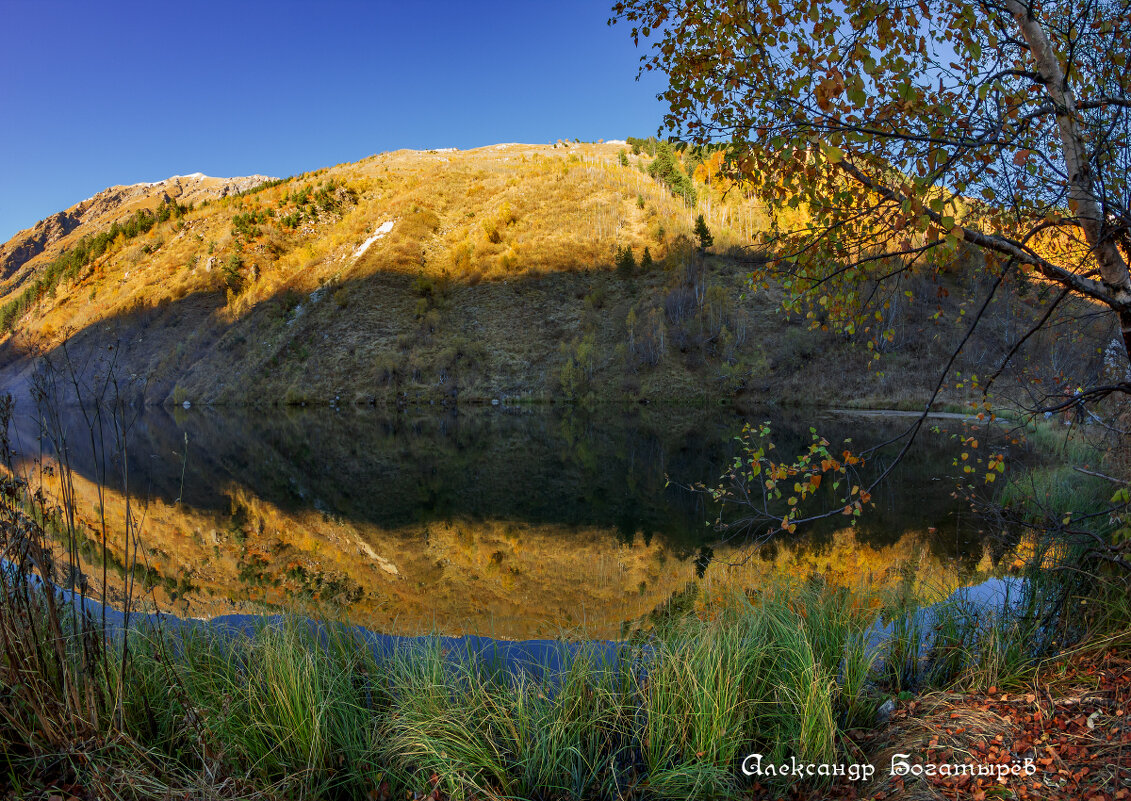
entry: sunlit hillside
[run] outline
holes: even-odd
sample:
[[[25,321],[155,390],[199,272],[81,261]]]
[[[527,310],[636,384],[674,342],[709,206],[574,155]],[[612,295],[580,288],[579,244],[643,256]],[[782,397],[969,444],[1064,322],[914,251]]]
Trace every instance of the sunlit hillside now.
[[[207,179],[193,175],[156,184],[113,188],[19,235],[3,248],[10,274],[0,289],[0,367],[5,385],[19,395],[29,389],[35,356],[52,353],[86,376],[112,373],[148,402],[270,404],[395,404],[509,400],[711,400],[734,395],[856,405],[917,404],[930,393],[932,378],[920,365],[941,362],[961,332],[966,292],[949,293],[927,276],[911,277],[883,303],[886,361],[878,370],[860,343],[822,333],[819,319],[779,314],[781,293],[770,284],[751,294],[748,279],[768,225],[766,211],[722,174],[722,152],[674,151],[666,145],[635,140],[624,143],[501,144],[472,150],[398,151],[286,179]],[[995,314],[967,351],[977,372],[1006,352],[1007,334],[1038,314],[1048,299],[1021,286],[995,301]],[[1079,348],[1070,338],[1035,339],[1031,347],[1075,359]],[[982,281],[978,269],[942,277],[952,285]],[[699,214],[709,229],[706,243],[695,231]]]
[[[610,313],[603,307],[619,291],[593,284],[592,274],[610,273],[626,248],[641,266],[621,270],[621,276],[661,287],[680,283],[660,268],[673,247],[688,249],[694,211],[641,169],[650,157],[632,154],[623,144],[564,144],[554,145],[499,145],[471,151],[396,152],[189,204],[163,194],[145,193],[154,218],[139,217],[139,203],[120,205],[122,231],[113,236],[87,224],[14,271],[3,303],[8,363],[51,349],[64,339],[118,346],[131,375],[146,377],[150,399],[326,401],[345,392],[352,400],[416,392],[442,398],[453,385],[479,390],[479,394],[546,394],[557,391],[561,344],[586,333],[574,312]],[[663,349],[662,295],[635,308],[640,336],[628,335],[628,350]],[[522,322],[544,322],[550,352],[528,352],[541,338],[530,329],[517,337]],[[515,301],[513,294],[529,291],[555,305],[566,299],[569,311]],[[711,336],[718,336],[728,312],[715,297]],[[258,386],[256,396],[236,396],[224,379],[240,375],[240,392]],[[619,360],[657,362],[656,354],[628,352]],[[308,362],[316,353],[322,380],[312,382]],[[614,322],[620,327],[634,308],[631,297]],[[585,380],[599,367],[582,358],[579,368]],[[723,281],[738,287],[743,273],[734,269]],[[531,379],[530,367],[542,361],[542,370]],[[719,242],[735,238],[719,228]]]
[[[611,267],[616,247],[631,246],[640,256],[648,246],[657,260],[679,234],[691,234],[692,212],[662,185],[636,169],[642,157],[631,156],[627,167],[617,162],[623,145],[554,146],[500,145],[469,151],[398,151],[280,181],[267,181],[234,196],[209,198],[132,238],[118,237],[105,253],[38,302],[20,328],[50,343],[62,323],[76,329],[100,320],[199,293],[229,291],[227,311],[236,316],[285,290],[308,292],[379,272],[393,271],[469,283]],[[9,299],[36,278],[50,259],[99,227],[88,225],[29,263],[8,285]],[[117,206],[119,220],[147,207],[153,211],[168,194],[146,195],[147,203],[122,203]],[[114,219],[103,214],[99,221],[107,227]]]

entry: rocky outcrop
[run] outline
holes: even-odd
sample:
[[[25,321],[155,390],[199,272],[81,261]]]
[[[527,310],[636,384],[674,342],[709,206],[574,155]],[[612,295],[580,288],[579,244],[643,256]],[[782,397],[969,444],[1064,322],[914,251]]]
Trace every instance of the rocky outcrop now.
[[[220,198],[250,189],[272,178],[260,175],[220,179],[193,172],[189,175],[171,177],[162,181],[110,187],[64,211],[57,213],[18,233],[10,240],[0,246],[0,280],[7,280],[18,273],[23,266],[42,254],[53,257],[65,247],[86,233],[93,233],[144,208],[154,208],[169,201],[185,204],[196,204],[206,199]]]
[[[81,224],[81,215],[75,212],[79,207],[57,213],[39,222],[31,229],[23,231],[7,243],[0,245],[0,279],[7,279],[23,265],[66,236]]]

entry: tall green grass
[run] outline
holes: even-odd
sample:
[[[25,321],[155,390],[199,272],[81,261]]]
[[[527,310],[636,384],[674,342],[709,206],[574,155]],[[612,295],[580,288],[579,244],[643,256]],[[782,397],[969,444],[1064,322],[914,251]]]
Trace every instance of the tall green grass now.
[[[1023,430],[1026,442],[1033,451],[1045,457],[1050,457],[1069,464],[1079,465],[1090,464],[1095,465],[1102,459],[1105,449],[1104,444],[1094,441],[1094,435],[1089,435],[1089,430],[1078,425],[1066,426],[1060,418],[1055,416],[1048,419],[1031,419],[1024,423]]]
[[[1076,470],[1073,465],[1052,465],[1035,467],[1011,477],[1003,487],[997,500],[1006,510],[1015,510],[1029,520],[1036,520],[1048,517],[1061,520],[1068,515],[1072,519],[1080,519],[1106,507],[1112,494],[1112,484],[1101,478],[1085,475]]]
[[[130,747],[101,748],[77,744],[67,756],[12,724],[20,696],[18,652],[6,652],[0,685],[0,735],[5,743],[4,770],[15,776],[37,777],[45,765],[67,760],[69,778],[98,786],[107,798],[158,798],[172,792],[254,797],[365,799],[438,789],[453,798],[738,798],[749,792],[750,781],[739,769],[744,756],[755,752],[776,763],[794,756],[806,763],[852,762],[857,754],[850,731],[874,724],[878,706],[893,693],[955,684],[1007,686],[1028,679],[1035,655],[1031,618],[981,617],[943,604],[926,625],[906,598],[881,610],[881,599],[866,590],[852,592],[815,582],[771,585],[756,593],[731,595],[708,611],[687,610],[626,644],[615,662],[582,648],[553,673],[528,672],[464,653],[446,652],[440,638],[428,638],[387,651],[376,651],[355,629],[298,618],[262,624],[249,634],[201,627],[183,631],[136,630],[116,636],[107,654],[120,653],[121,637],[128,637],[129,671],[99,670],[83,675],[78,646],[70,642],[57,672],[88,686],[95,695],[120,699],[119,716],[105,719],[80,742],[127,743]],[[896,623],[886,644],[869,643],[881,613]],[[51,713],[61,722],[80,712],[57,705]],[[36,622],[6,617],[7,633]]]
[[[298,618],[274,625],[262,625],[250,636],[203,629],[172,635],[152,631],[131,634],[134,674],[125,694],[126,730],[168,759],[205,768],[220,766],[257,786],[284,789],[313,797],[362,797],[382,780],[378,723],[389,711],[389,698],[381,662],[344,629],[316,627]]]
[[[380,799],[441,790],[453,798],[610,799],[738,798],[749,794],[750,781],[739,768],[746,754],[762,753],[767,762],[838,763],[858,758],[851,731],[874,724],[880,704],[894,693],[941,687],[1010,687],[1030,681],[1036,661],[1063,642],[1064,628],[1049,623],[1087,591],[1081,551],[1052,542],[1038,549],[1012,615],[945,602],[926,612],[908,592],[885,599],[869,589],[831,588],[821,581],[771,583],[756,592],[732,594],[701,608],[692,595],[606,661],[594,651],[571,653],[557,672],[528,671],[464,653],[446,653],[439,637],[380,651],[351,627],[291,617],[241,634],[208,627],[107,631],[43,590],[42,579],[60,586],[77,569],[75,537],[71,531],[71,562],[53,571],[49,531],[56,514],[21,481],[0,475],[0,550],[12,564],[0,576],[0,774],[19,787],[51,790],[78,785],[109,799],[182,797]],[[1048,472],[1046,500],[1058,513],[1091,507],[1096,495],[1080,489],[1080,478]],[[1002,494],[1033,502],[1018,480]],[[877,634],[882,620],[891,625],[881,643]],[[1069,569],[1041,569],[1051,562]]]
[[[1097,441],[1098,435],[1081,426],[1065,426],[1059,417],[1047,419],[1034,419],[1021,424],[1021,431],[1030,450],[1041,459],[1041,463],[1028,468],[1012,471],[1000,490],[996,500],[1004,509],[1014,511],[1031,520],[1043,517],[1082,517],[1108,506],[1112,485],[1104,479],[1081,472],[1076,468],[1098,468],[1105,458],[1105,443]]]

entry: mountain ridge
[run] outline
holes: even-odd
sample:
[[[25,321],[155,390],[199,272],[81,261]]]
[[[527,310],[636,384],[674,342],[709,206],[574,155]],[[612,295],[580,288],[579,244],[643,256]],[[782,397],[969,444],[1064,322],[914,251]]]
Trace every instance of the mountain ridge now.
[[[175,175],[159,181],[111,186],[65,209],[48,216],[29,228],[21,230],[0,246],[0,280],[6,281],[16,275],[25,265],[41,256],[48,258],[57,255],[69,244],[86,234],[91,233],[142,208],[151,209],[162,203],[174,201],[186,204],[195,204],[207,198],[221,198],[235,192],[245,191],[274,178],[260,175],[226,178],[211,177],[198,172],[187,175]]]

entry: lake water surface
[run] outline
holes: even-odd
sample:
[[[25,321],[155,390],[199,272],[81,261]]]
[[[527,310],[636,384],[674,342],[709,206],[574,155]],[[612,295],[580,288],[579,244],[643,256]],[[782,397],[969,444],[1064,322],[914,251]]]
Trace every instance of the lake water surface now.
[[[791,537],[760,542],[726,541],[708,524],[716,515],[707,498],[682,486],[714,482],[735,454],[743,421],[771,420],[778,452],[790,456],[809,444],[811,424],[838,449],[846,437],[856,449],[890,438],[910,422],[829,413],[737,412],[729,408],[605,407],[589,414],[577,409],[505,407],[431,408],[394,412],[370,409],[264,410],[146,409],[131,420],[125,453],[109,444],[105,463],[94,457],[82,415],[68,414],[66,427],[80,515],[87,523],[86,572],[100,577],[97,482],[104,475],[110,551],[110,590],[120,598],[124,552],[124,475],[139,524],[149,603],[184,616],[296,608],[333,614],[388,633],[472,633],[512,639],[556,635],[616,638],[676,603],[687,604],[727,587],[756,588],[779,576],[843,584],[918,582],[947,589],[985,577],[1000,554],[951,494],[957,420],[926,433],[882,487],[855,529],[837,515]],[[18,443],[32,470],[41,451],[33,418],[19,420]]]

